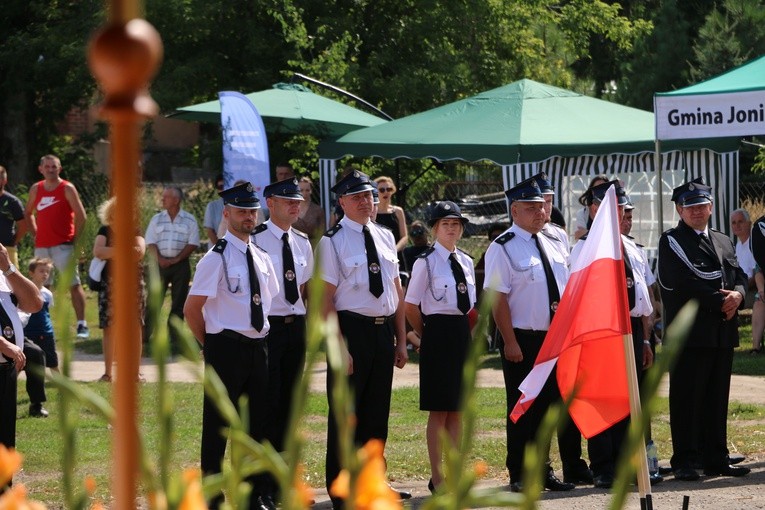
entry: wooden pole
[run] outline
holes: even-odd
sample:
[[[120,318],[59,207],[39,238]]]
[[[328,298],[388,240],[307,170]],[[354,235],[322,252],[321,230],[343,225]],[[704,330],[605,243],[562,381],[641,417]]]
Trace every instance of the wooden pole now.
[[[159,35],[150,24],[140,19],[131,19],[137,12],[138,1],[115,0],[111,6],[109,23],[92,38],[89,50],[89,61],[92,72],[100,84],[105,96],[101,111],[102,116],[110,121],[112,185],[116,198],[113,232],[115,256],[112,260],[111,302],[114,312],[111,330],[114,336],[115,358],[118,365],[117,377],[113,392],[115,419],[113,424],[112,487],[116,510],[131,510],[135,508],[137,478],[139,467],[139,447],[137,427],[137,383],[141,334],[139,311],[138,266],[134,248],[134,239],[138,230],[136,208],[140,146],[139,129],[143,119],[156,114],[157,106],[146,92],[149,80],[153,75],[161,58],[162,47]]]
[[[627,373],[631,420],[638,422],[641,420],[642,411],[640,401],[640,394],[637,380],[636,365],[632,333],[623,335],[623,344]],[[646,455],[645,443],[641,434],[640,446],[636,451],[634,455],[633,460],[637,468],[637,477],[639,494],[642,499],[651,494],[651,488]]]

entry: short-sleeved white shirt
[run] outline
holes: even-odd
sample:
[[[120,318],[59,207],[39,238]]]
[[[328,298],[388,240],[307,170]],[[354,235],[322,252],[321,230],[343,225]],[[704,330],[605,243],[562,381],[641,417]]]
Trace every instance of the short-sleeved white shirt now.
[[[167,211],[163,210],[152,217],[146,231],[145,240],[147,245],[156,245],[160,255],[167,258],[176,257],[188,245],[199,246],[200,242],[198,225],[194,216],[181,209],[173,220]]]
[[[362,225],[351,220],[345,215],[336,226],[329,230],[320,240],[317,247],[318,266],[323,280],[335,286],[334,304],[337,311],[350,311],[371,317],[388,316],[395,314],[399,301],[399,297],[394,282],[398,275],[398,258],[392,233],[386,228],[370,221],[367,224],[375,244],[382,272],[383,294],[377,299],[369,290],[369,282],[366,251],[362,229]]]
[[[457,315],[462,315],[457,304],[457,296],[456,281],[452,272],[449,258],[452,252],[436,241],[433,246],[416,259],[412,269],[412,274],[407,289],[405,302],[420,306],[423,314],[428,315],[436,314]],[[476,303],[476,289],[474,268],[472,260],[469,255],[459,250],[455,250],[454,254],[465,275],[468,295],[471,307]]]
[[[270,326],[266,317],[270,314],[273,297],[279,293],[279,283],[273,266],[267,253],[250,243],[245,243],[228,231],[223,238],[228,242],[222,254],[209,250],[198,263],[189,295],[207,296],[203,311],[206,332],[212,334],[219,333],[225,329],[232,330],[251,338],[262,338],[268,333]],[[250,308],[250,287],[246,256],[247,248],[252,252],[261,292],[261,299],[265,322],[263,329],[259,332],[251,325]],[[228,281],[225,277],[223,259],[225,257]]]
[[[13,331],[14,335],[13,340],[18,347],[23,349],[24,345],[24,335],[22,322],[18,314],[18,310],[11,297],[12,290],[5,276],[0,274],[0,304],[5,310],[13,325]],[[6,339],[10,341],[5,331],[0,331]]]
[[[280,291],[273,299],[270,315],[276,316],[297,315],[305,315],[306,311],[305,305],[301,294],[294,305],[286,300],[283,282],[285,273],[282,255],[283,246],[282,237],[285,232],[268,220],[252,234],[252,239],[255,244],[266,251],[270,257],[275,270],[275,274],[280,283]],[[296,283],[300,293],[300,286],[309,281],[312,276],[314,264],[312,248],[308,236],[290,227],[288,238],[294,261]]]
[[[484,288],[506,294],[514,328],[541,331],[548,331],[550,323],[550,306],[546,276],[536,244],[530,233],[515,224],[490,244],[485,257],[485,275]],[[557,237],[540,232],[537,236],[544,249],[552,269],[560,295],[562,296],[569,277],[568,262],[568,248]],[[513,237],[502,244],[501,240],[511,233]]]

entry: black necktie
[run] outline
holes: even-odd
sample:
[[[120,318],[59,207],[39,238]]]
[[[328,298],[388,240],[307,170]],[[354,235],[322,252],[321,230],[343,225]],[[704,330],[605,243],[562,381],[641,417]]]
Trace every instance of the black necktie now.
[[[457,304],[459,309],[463,314],[467,314],[470,308],[470,302],[467,284],[464,272],[462,267],[457,260],[455,254],[451,253],[449,256],[451,269],[456,283]]]
[[[635,307],[636,299],[634,273],[630,259],[622,242],[622,253],[625,269],[626,283],[629,309],[631,310]]]
[[[383,292],[383,286],[381,268],[377,251],[372,237],[368,227],[366,225],[362,227],[364,237],[367,260],[369,283],[369,290],[375,297],[379,298]]]
[[[701,232],[699,235],[702,241],[708,248],[712,250],[712,252],[716,254],[716,250],[715,250],[710,238],[709,238],[705,232]]]
[[[255,269],[253,257],[249,245],[246,245],[246,255],[250,285],[250,290],[251,298],[250,302],[251,314],[251,324],[257,331],[261,331],[264,326],[264,317],[262,305],[262,300],[259,282],[257,276]]]
[[[299,298],[296,277],[293,255],[289,243],[289,234],[285,232],[282,237],[283,246],[282,249],[282,255],[284,275],[283,279],[285,291],[285,296],[288,302],[295,304]]]
[[[546,279],[548,290],[548,295],[550,306],[550,318],[552,318],[557,308],[557,305],[560,300],[560,296],[558,288],[552,268],[544,250],[536,234],[533,234],[532,237],[534,240],[539,251]]]

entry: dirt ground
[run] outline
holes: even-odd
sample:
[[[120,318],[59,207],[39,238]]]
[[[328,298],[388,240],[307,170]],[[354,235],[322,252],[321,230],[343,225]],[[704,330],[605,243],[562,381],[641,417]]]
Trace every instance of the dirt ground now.
[[[724,510],[765,509],[765,453],[747,458],[744,464],[752,469],[752,473],[743,478],[703,477],[697,482],[681,482],[673,480],[670,474],[665,481],[653,488],[653,508],[682,510],[684,496],[689,496],[689,510]],[[538,507],[542,510],[584,510],[608,508],[611,497],[606,491],[589,487],[579,487],[568,493],[544,493]],[[733,376],[730,401],[765,405],[765,377]],[[93,381],[99,378],[103,372],[102,356],[77,353],[72,366],[73,379],[81,381]],[[174,382],[194,382],[198,380],[199,367],[187,362],[173,361],[167,368],[168,378]],[[412,492],[411,508],[418,508],[429,495],[425,482],[395,481],[394,487]],[[418,382],[418,365],[408,364],[405,368],[394,372],[394,387],[416,386]],[[502,372],[495,369],[483,369],[479,372],[478,385],[482,387],[503,387]],[[319,365],[314,370],[311,387],[316,391],[324,391],[326,379],[326,365]],[[141,371],[148,382],[157,381],[156,367],[150,359],[143,358]],[[315,508],[321,510],[331,509],[326,492],[317,489]],[[636,510],[642,507],[636,490],[628,499],[625,509]],[[507,480],[483,480],[482,486],[508,489]],[[660,389],[660,394],[666,396],[668,388],[665,380]]]

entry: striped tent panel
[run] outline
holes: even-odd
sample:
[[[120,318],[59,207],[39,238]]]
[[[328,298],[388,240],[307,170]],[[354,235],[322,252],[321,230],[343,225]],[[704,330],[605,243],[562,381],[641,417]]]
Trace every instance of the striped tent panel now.
[[[336,182],[336,160],[330,159],[319,159],[320,202],[325,212],[325,223],[328,227],[330,225],[330,221],[332,209],[332,201],[330,189],[333,187]]]
[[[562,208],[573,203],[584,190],[593,176],[601,174],[611,177],[627,174],[646,174],[639,177],[645,181],[641,189],[654,191],[646,193],[643,202],[649,202],[651,211],[656,210],[655,181],[655,152],[644,152],[636,154],[587,155],[576,157],[561,157],[555,156],[539,162],[504,165],[502,169],[504,183],[507,189],[541,171],[546,172],[556,189],[556,203]],[[729,234],[728,214],[739,205],[738,190],[738,152],[719,153],[709,150],[673,151],[662,153],[662,169],[663,173],[662,196],[664,207],[664,227],[668,227],[678,221],[670,199],[672,188],[688,180],[701,176],[713,187],[715,195],[715,205],[711,226]],[[582,178],[575,183],[571,183],[571,176],[578,176]],[[628,183],[628,192],[633,192]]]

